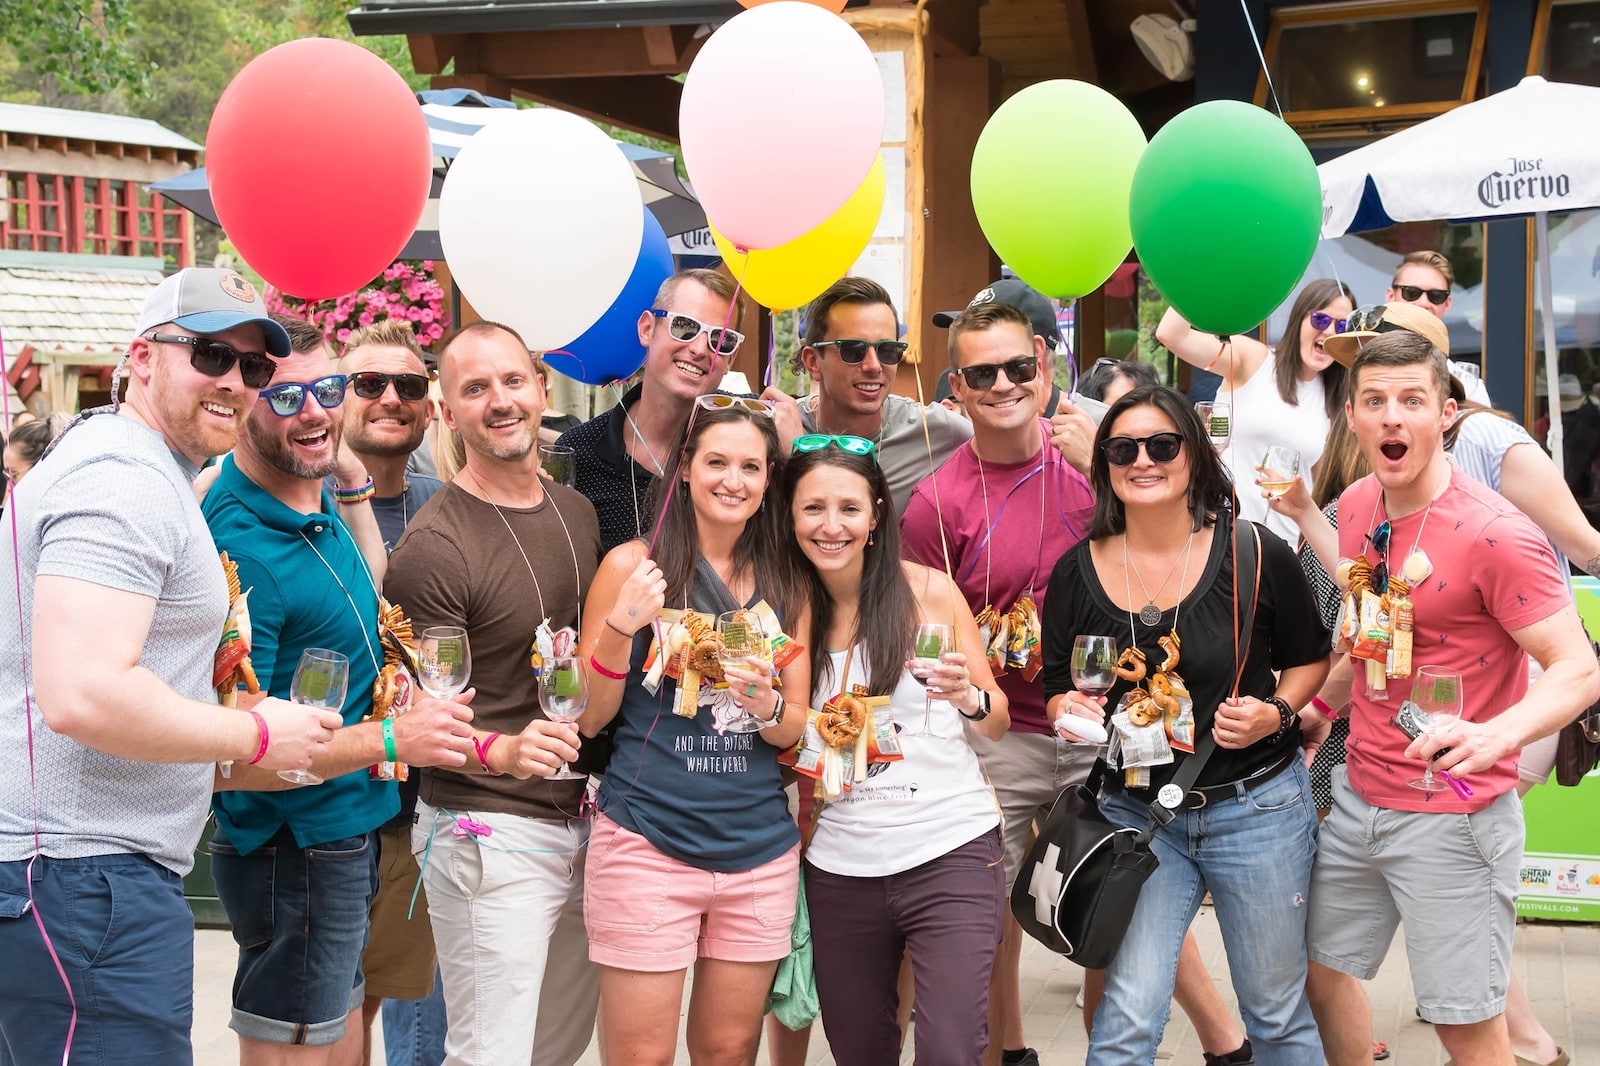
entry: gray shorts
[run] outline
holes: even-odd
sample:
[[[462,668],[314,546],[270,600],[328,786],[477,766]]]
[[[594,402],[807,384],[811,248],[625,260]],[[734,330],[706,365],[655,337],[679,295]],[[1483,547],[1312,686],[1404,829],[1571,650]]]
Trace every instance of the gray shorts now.
[[[1402,921],[1412,981],[1422,1017],[1434,1023],[1469,1024],[1492,1019],[1504,1012],[1515,920],[1515,902],[1524,837],[1522,805],[1512,790],[1475,814],[1415,813],[1371,807],[1350,789],[1345,766],[1333,773],[1333,810],[1322,824],[1311,884],[1307,935],[1310,960],[1366,981],[1374,978]]]
[[[973,750],[977,753],[995,791],[1004,817],[1003,858],[1008,894],[1020,867],[1034,819],[1045,815],[1061,789],[1086,781],[1100,748],[1092,744],[1071,744],[1052,735],[1009,731],[995,742],[968,730],[967,735]]]

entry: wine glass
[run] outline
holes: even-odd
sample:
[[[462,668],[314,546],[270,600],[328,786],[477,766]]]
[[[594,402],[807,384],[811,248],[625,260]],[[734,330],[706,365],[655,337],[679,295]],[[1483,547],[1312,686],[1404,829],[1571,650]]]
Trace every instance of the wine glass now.
[[[575,486],[576,472],[576,452],[572,447],[542,444],[537,447],[541,466],[554,482],[570,487]]]
[[[1219,454],[1227,448],[1231,433],[1231,404],[1226,401],[1215,400],[1196,403],[1196,409],[1202,422],[1206,427],[1209,439],[1213,447]]]
[[[588,697],[586,675],[582,658],[574,656],[551,658],[544,663],[539,676],[539,700],[541,708],[549,720],[557,722],[576,722],[586,709]],[[570,770],[564,761],[557,773],[550,775],[550,780],[570,780],[588,777],[584,773]]]
[[[1415,707],[1414,714],[1424,733],[1435,735],[1449,730],[1460,720],[1463,710],[1461,673],[1454,669],[1432,666],[1422,666],[1417,671],[1412,687],[1411,700]],[[1423,777],[1406,782],[1410,787],[1427,792],[1444,791],[1448,786],[1434,776],[1431,759],[1426,763]]]
[[[434,626],[425,628],[421,634],[417,659],[420,674],[418,682],[429,696],[443,700],[451,698],[466,688],[471,674],[471,655],[466,629],[458,626]]]
[[[940,665],[942,654],[951,649],[953,640],[951,627],[947,624],[933,623],[923,623],[918,625],[914,638],[913,656],[908,665],[917,680],[926,683],[932,671]],[[937,736],[931,729],[931,704],[933,698],[931,692],[925,693],[925,715],[921,730],[908,735],[922,737]]]
[[[328,649],[311,648],[303,652],[293,678],[290,691],[290,700],[294,703],[338,711],[342,711],[349,682],[349,659],[342,654]],[[314,785],[323,783],[323,778],[306,769],[278,770],[278,774],[283,780],[302,785]]]
[[[1292,487],[1300,472],[1301,456],[1295,449],[1273,444],[1267,450],[1258,468],[1258,483],[1265,496],[1272,498],[1280,497]]]
[[[753,659],[765,664],[771,664],[768,640],[758,615],[748,610],[737,610],[719,614],[718,627],[722,640],[716,657],[725,670],[729,667],[749,669],[754,665],[749,660]],[[745,733],[758,731],[765,723],[739,704],[739,713],[724,725],[724,732]],[[735,694],[736,705],[739,695],[749,696],[748,692]]]

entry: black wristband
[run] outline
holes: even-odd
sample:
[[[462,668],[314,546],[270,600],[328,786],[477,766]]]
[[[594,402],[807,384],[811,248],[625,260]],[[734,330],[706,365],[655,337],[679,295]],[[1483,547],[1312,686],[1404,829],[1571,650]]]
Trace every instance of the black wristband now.
[[[1274,738],[1283,736],[1293,727],[1298,720],[1298,715],[1285,700],[1277,696],[1267,697],[1264,701],[1276,707],[1279,713],[1279,728],[1273,736]]]

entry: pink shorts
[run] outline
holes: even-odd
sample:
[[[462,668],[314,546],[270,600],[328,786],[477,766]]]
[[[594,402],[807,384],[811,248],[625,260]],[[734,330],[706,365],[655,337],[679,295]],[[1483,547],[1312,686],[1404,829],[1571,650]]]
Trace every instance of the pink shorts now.
[[[597,813],[591,832],[585,878],[585,918],[591,960],[597,964],[641,972],[669,972],[688,968],[698,957],[739,962],[772,962],[789,955],[798,884],[798,846],[766,864],[741,872],[712,872],[693,867],[660,853],[642,836]]]

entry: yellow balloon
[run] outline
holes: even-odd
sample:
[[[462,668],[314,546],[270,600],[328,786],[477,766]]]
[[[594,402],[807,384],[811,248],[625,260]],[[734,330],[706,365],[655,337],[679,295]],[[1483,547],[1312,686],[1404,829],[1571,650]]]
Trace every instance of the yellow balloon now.
[[[760,304],[775,311],[802,307],[849,271],[868,244],[882,210],[885,193],[884,163],[880,154],[862,184],[836,212],[816,228],[787,243],[771,248],[742,253],[713,224],[710,228],[715,243],[734,278],[740,280],[743,290]]]

